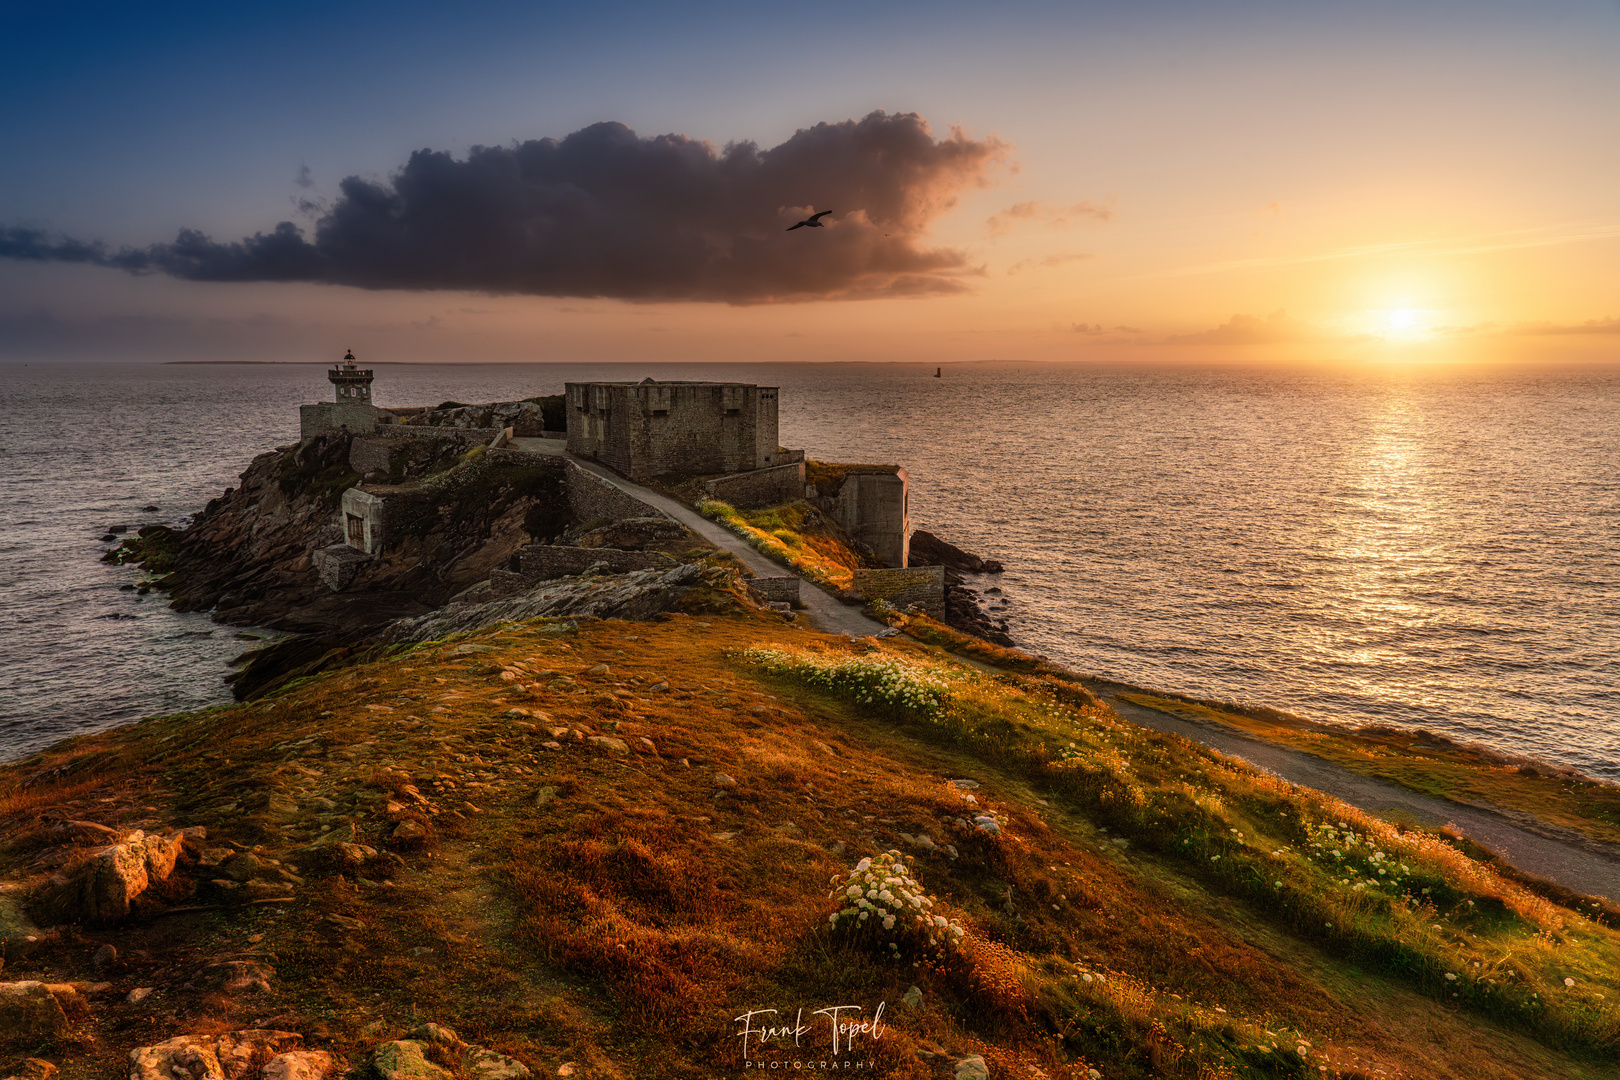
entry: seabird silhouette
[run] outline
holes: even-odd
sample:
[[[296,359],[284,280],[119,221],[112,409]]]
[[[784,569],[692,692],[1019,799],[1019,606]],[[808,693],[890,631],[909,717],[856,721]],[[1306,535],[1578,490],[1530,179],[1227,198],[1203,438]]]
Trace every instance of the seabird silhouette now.
[[[791,231],[803,227],[825,227],[823,223],[819,219],[832,213],[832,211],[823,211],[817,213],[806,219],[801,221],[784,231]]]

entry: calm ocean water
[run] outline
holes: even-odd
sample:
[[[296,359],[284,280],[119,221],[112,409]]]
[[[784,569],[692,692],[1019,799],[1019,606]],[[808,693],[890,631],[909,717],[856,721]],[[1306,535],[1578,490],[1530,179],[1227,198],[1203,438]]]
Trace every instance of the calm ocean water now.
[[[1005,562],[1006,617],[1025,646],[1085,671],[1186,692],[1263,702],[1325,720],[1415,725],[1620,777],[1620,368],[1369,371],[1074,365],[960,365],[934,380],[932,365],[379,365],[375,396],[381,405],[509,399],[559,391],[565,378],[719,378],[781,385],[783,442],[829,460],[900,461],[910,470],[914,524]],[[0,761],[60,738],[148,715],[226,702],[225,662],[248,646],[233,629],[167,610],[161,598],[118,591],[139,572],[98,563],[108,525],[180,521],[229,485],[255,454],[297,439],[297,405],[329,396],[321,366],[168,366],[83,363],[0,367]]]

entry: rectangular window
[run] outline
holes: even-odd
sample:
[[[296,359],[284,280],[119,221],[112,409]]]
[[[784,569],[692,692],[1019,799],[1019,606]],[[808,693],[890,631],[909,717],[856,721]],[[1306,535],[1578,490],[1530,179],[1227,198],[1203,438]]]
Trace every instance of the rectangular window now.
[[[352,514],[346,514],[347,540],[350,546],[360,549],[364,549],[364,523],[360,517]]]

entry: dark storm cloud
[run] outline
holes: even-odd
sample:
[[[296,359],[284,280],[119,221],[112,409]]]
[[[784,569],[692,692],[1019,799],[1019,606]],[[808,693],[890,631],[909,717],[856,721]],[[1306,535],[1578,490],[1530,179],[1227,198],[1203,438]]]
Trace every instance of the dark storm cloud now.
[[[923,246],[921,233],[965,188],[980,184],[1006,148],[996,139],[972,140],[957,130],[937,141],[919,115],[873,113],[859,121],[815,125],[766,150],[746,141],[722,149],[677,134],[644,139],[619,123],[598,123],[565,137],[499,147],[474,147],[463,161],[432,149],[419,151],[385,184],[350,176],[340,184],[341,195],[316,224],[312,241],[292,222],[230,244],[184,229],[174,243],[107,254],[102,248],[14,229],[0,235],[0,254],[14,258],[69,259],[202,281],[314,281],[378,289],[450,289],[519,294],[739,302],[954,293],[969,270],[963,252]],[[783,231],[812,210],[833,210],[825,229]]]

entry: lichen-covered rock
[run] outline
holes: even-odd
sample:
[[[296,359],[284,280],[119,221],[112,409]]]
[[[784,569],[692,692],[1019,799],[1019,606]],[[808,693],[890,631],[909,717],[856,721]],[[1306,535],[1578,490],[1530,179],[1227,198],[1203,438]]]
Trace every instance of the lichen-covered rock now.
[[[398,1040],[381,1044],[374,1049],[372,1057],[372,1067],[383,1080],[454,1080],[451,1073],[430,1061],[426,1057],[426,1043],[415,1040]]]
[[[529,1080],[534,1075],[529,1068],[517,1060],[484,1047],[469,1046],[463,1054],[460,1069],[466,1080]]]

